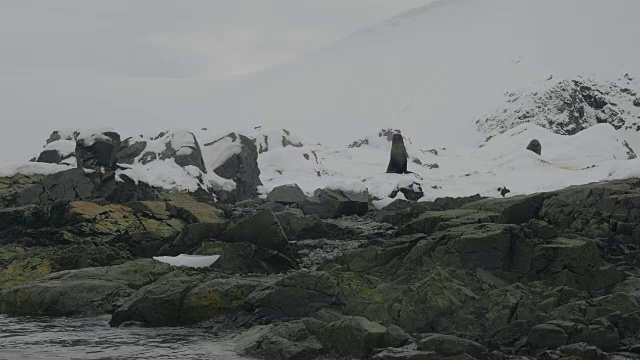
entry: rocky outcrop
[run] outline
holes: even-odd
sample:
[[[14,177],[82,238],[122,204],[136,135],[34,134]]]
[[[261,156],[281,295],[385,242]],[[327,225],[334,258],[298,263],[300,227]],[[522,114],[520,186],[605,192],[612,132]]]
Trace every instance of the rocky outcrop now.
[[[162,193],[162,199],[116,203],[103,199],[59,201],[0,210],[0,312],[15,315],[47,315],[58,316],[112,313],[111,325],[179,326],[196,325],[219,331],[233,330],[236,350],[243,355],[269,359],[314,359],[322,356],[385,359],[488,359],[514,357],[553,359],[564,357],[606,359],[614,353],[630,354],[637,350],[640,321],[640,282],[637,265],[640,253],[634,243],[635,230],[640,224],[635,207],[639,183],[634,180],[579,186],[557,191],[502,199],[452,198],[416,203],[400,201],[385,211],[334,218],[302,213],[306,203],[279,208],[277,214],[262,205],[277,203],[254,200],[235,205],[200,203],[188,194]],[[189,269],[173,267],[145,258],[161,252],[221,256],[208,268]],[[324,198],[334,213],[353,211],[346,194]]]
[[[168,271],[168,265],[150,260],[141,260],[111,267],[95,268],[58,272],[36,281],[16,286],[6,290],[0,291],[0,313],[18,315],[36,315],[55,316],[90,315],[109,313],[114,311],[130,296],[138,289],[154,281]]]

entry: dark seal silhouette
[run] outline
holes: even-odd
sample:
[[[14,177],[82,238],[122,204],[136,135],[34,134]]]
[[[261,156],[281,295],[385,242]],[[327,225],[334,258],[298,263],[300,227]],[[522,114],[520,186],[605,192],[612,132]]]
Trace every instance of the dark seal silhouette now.
[[[408,155],[404,143],[403,136],[398,133],[393,134],[391,151],[390,156],[390,161],[386,173],[390,173],[403,174],[409,173],[407,170],[407,163]]]
[[[539,155],[541,155],[542,148],[541,144],[537,139],[532,139],[527,147],[527,150],[529,150]]]

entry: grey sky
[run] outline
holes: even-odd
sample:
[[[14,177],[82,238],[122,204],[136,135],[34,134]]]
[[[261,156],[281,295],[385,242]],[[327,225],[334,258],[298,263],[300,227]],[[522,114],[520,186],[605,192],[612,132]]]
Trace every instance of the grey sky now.
[[[147,77],[194,77],[231,75],[259,69],[279,63],[340,38],[349,33],[392,16],[400,12],[429,2],[429,0],[0,0],[0,76],[35,76],[39,73],[62,72],[97,72],[106,76]]]

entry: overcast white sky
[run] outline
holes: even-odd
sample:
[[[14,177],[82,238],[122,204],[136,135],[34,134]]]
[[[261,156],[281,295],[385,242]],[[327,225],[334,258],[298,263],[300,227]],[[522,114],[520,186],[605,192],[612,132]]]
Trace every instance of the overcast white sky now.
[[[433,0],[0,0],[0,159],[0,163],[21,162],[35,156],[52,130],[60,128],[87,128],[108,126],[125,133],[133,131],[160,131],[166,127],[192,127],[200,121],[215,125],[219,120],[208,117],[209,85],[227,77],[263,69],[281,63],[338,40],[353,32],[385,20],[406,10],[429,3]]]
[[[391,17],[404,10],[431,2],[428,0],[0,0],[0,76],[32,76],[39,73],[62,72],[97,72],[109,76],[146,77],[196,77],[230,75],[261,69],[287,60],[300,54],[336,40],[351,32]]]

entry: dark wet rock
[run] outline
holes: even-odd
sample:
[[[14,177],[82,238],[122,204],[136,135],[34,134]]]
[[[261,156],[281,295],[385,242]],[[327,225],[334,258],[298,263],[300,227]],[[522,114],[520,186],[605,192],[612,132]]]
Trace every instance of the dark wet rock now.
[[[284,205],[301,204],[307,197],[297,184],[289,184],[276,187],[269,193],[267,197],[267,201],[272,202],[279,203]]]
[[[162,275],[168,272],[168,265],[151,260],[139,260],[115,266],[66,271],[55,273],[36,281],[16,286],[0,292],[0,313],[15,315],[32,315],[57,316],[90,315],[110,313],[116,310],[130,296],[139,288],[154,281]]]
[[[288,254],[290,251],[288,240],[278,220],[272,211],[268,210],[262,210],[253,216],[230,227],[221,235],[221,240],[225,242],[247,242],[258,246]]]
[[[527,344],[534,349],[554,349],[566,345],[569,339],[566,333],[560,328],[554,325],[548,324],[541,324],[533,327],[528,337]]]
[[[541,143],[536,139],[532,139],[534,140],[531,140],[526,149],[535,153],[538,155],[541,155],[542,149]]]
[[[120,147],[121,140],[120,135],[114,132],[103,132],[105,133],[93,134],[79,139],[76,143],[76,148],[75,152],[77,161],[77,166],[80,168],[99,170],[102,168],[110,170],[113,169],[116,163],[116,155]]]
[[[368,192],[357,193],[348,191],[328,189],[317,189],[315,195],[305,200],[301,206],[303,212],[307,215],[317,215],[324,219],[331,218],[336,218],[347,215],[362,215],[366,214],[369,208],[368,204],[369,200]]]
[[[35,215],[33,214],[38,211],[37,207],[33,205],[28,205],[20,207],[4,209],[0,209],[0,231],[8,229],[13,226],[23,224]]]
[[[296,360],[313,359],[325,353],[324,347],[320,343],[317,338],[307,327],[304,321],[292,321],[287,323],[256,326],[245,332],[239,335],[234,339],[235,345],[235,350],[242,355],[272,360]]]
[[[180,312],[184,299],[190,291],[203,281],[204,275],[191,275],[178,271],[174,271],[163,276],[153,283],[142,288],[131,295],[114,313],[110,322],[111,326],[118,326],[123,323],[129,321],[136,321],[152,326],[175,326],[180,324]]]
[[[258,152],[254,141],[243,135],[232,133],[214,142],[208,144],[204,144],[204,147],[211,146],[224,139],[228,138],[235,142],[239,142],[241,146],[241,151],[233,155],[220,166],[212,170],[218,175],[224,178],[233,180],[236,184],[236,188],[232,192],[221,191],[216,193],[220,201],[230,203],[255,198],[258,196],[257,187],[263,184],[260,179],[260,171],[257,164]]]
[[[224,242],[206,242],[193,252],[197,255],[220,255],[220,257],[210,268],[213,270],[228,274],[247,274],[251,273],[266,274],[276,273],[298,268],[297,262],[290,257],[276,251],[260,247],[247,242],[228,243]]]
[[[475,342],[450,335],[438,334],[426,334],[418,343],[418,349],[432,351],[441,356],[450,357],[464,355],[468,355],[480,360],[487,359],[487,349],[483,346]]]

